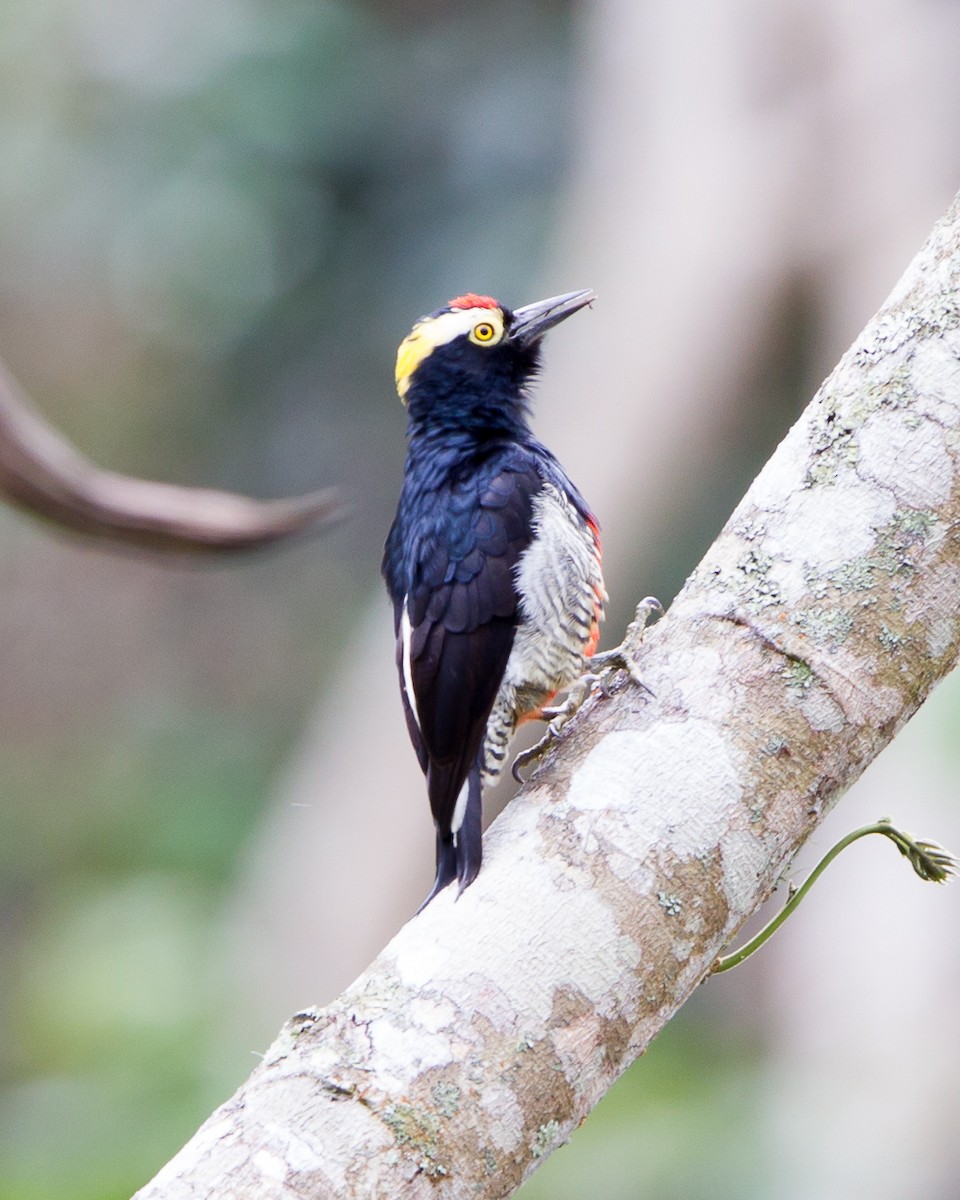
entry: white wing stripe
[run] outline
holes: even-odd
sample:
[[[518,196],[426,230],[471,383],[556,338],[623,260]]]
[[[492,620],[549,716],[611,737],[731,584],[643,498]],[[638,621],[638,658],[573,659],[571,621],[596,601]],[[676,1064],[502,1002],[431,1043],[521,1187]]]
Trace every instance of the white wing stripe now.
[[[413,686],[410,655],[411,627],[407,606],[407,597],[404,598],[401,620],[402,664],[403,681],[406,697],[418,729],[421,728],[416,698]]]
[[[465,781],[461,788],[456,801],[451,822],[451,832],[454,834],[455,838],[461,827],[465,816],[469,791],[469,782]]]

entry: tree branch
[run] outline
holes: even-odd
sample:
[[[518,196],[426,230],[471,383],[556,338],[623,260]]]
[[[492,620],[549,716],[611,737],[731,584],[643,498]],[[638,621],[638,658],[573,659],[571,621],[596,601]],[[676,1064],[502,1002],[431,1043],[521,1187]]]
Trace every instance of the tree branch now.
[[[148,481],[102,470],[81,455],[35,412],[7,370],[0,363],[0,498],[64,527],[111,541],[170,551],[221,551],[260,547],[329,524],[342,515],[342,504],[330,488],[290,500],[259,501],[233,493]]]
[[[772,889],[787,863],[826,812],[954,665],[960,645],[960,301],[960,202],[955,201],[899,284],[779,447],[667,614],[648,636],[639,661],[653,700],[624,679],[611,699],[594,698],[566,730],[561,745],[490,830],[480,878],[458,902],[450,889],[403,929],[356,982],[328,1007],[294,1016],[247,1082],[138,1196],[142,1200],[194,1198],[504,1197],[571,1132],[704,977],[718,953]]]

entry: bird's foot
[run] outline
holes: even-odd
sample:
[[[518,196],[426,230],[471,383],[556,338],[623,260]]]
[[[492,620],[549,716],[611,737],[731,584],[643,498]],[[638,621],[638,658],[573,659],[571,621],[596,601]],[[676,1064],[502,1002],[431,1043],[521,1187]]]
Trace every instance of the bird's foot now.
[[[633,619],[628,626],[620,644],[611,650],[594,654],[590,660],[590,673],[598,677],[601,691],[605,697],[609,697],[609,683],[616,672],[622,670],[628,674],[633,683],[648,693],[652,694],[642,678],[636,660],[636,655],[642,643],[646,628],[654,616],[662,616],[664,611],[661,603],[655,597],[646,597],[638,605]]]
[[[541,708],[539,717],[548,722],[543,736],[531,747],[518,753],[513,762],[510,772],[518,783],[524,782],[520,772],[532,763],[537,763],[560,737],[563,728],[581,707],[595,684],[600,682],[600,676],[588,671],[578,679],[570,688],[564,701],[559,705]]]
[[[642,642],[646,627],[654,615],[662,615],[664,610],[659,601],[651,596],[641,601],[621,643],[610,651],[594,654],[589,660],[589,670],[579,677],[568,691],[565,700],[557,706],[542,709],[540,715],[548,724],[543,736],[533,746],[517,755],[511,767],[512,776],[519,782],[523,782],[520,772],[532,763],[537,763],[559,739],[564,727],[579,710],[596,686],[605,698],[610,697],[609,685],[614,673],[623,670],[628,674],[633,683],[652,696],[652,693],[641,677],[635,656]]]

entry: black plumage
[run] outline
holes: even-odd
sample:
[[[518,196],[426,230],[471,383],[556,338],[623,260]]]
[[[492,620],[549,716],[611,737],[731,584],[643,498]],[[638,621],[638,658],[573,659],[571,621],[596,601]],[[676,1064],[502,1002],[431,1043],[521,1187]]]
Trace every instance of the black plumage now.
[[[538,533],[534,505],[546,486],[561,490],[587,527],[592,520],[584,502],[552,454],[534,438],[528,426],[526,386],[538,369],[541,334],[558,319],[548,305],[566,302],[570,312],[586,303],[587,292],[547,302],[539,324],[522,310],[514,314],[484,297],[467,296],[421,321],[401,348],[397,381],[409,411],[408,452],[398,510],[384,549],[383,573],[394,608],[398,671],[409,733],[424,773],[437,835],[437,876],[428,900],[455,877],[463,888],[475,878],[481,860],[480,793],[486,726],[506,672],[524,608],[517,575],[520,561]],[[477,325],[491,328],[496,344],[479,344],[471,339]]]

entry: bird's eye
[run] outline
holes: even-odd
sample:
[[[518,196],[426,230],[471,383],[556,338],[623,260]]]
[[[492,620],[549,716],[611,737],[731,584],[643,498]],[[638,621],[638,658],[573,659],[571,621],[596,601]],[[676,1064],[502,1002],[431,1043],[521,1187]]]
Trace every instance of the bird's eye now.
[[[484,346],[497,344],[503,336],[503,324],[499,313],[493,315],[481,317],[479,313],[475,324],[468,328],[468,336],[470,341],[476,345]]]

